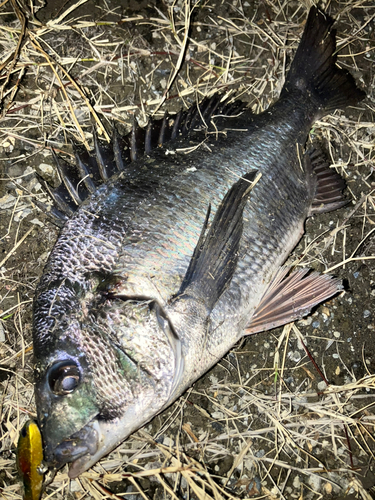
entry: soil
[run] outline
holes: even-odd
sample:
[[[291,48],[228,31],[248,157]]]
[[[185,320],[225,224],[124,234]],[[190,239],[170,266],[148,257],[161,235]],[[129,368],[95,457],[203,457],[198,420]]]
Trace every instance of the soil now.
[[[339,64],[350,71],[368,95],[364,102],[316,122],[310,138],[321,145],[334,167],[347,181],[349,204],[336,212],[312,216],[307,222],[305,235],[287,262],[329,272],[343,280],[345,291],[318,307],[310,316],[285,329],[280,328],[249,337],[235,348],[173,405],[106,458],[88,474],[69,482],[64,468],[46,489],[49,498],[101,498],[154,499],[171,498],[368,499],[374,496],[375,348],[375,232],[375,175],[373,167],[375,137],[374,108],[375,6],[366,1],[354,3],[329,2],[329,13],[338,20]],[[32,384],[32,300],[37,282],[59,232],[39,203],[51,203],[39,176],[56,186],[59,182],[49,146],[71,155],[70,141],[82,139],[59,82],[36,45],[37,41],[81,85],[108,131],[114,121],[122,131],[130,127],[135,115],[142,124],[157,108],[175,68],[184,35],[184,3],[129,1],[88,1],[59,20],[76,2],[35,4],[35,13],[27,15],[30,32],[38,35],[33,45],[28,37],[23,43],[18,65],[6,85],[0,136],[0,378],[1,390],[0,491],[4,498],[19,498],[21,491],[15,465],[17,435],[24,422],[35,414]],[[306,6],[298,2],[234,2],[200,2],[195,5],[186,57],[161,110],[177,111],[209,92],[235,90],[257,113],[274,101],[281,88],[284,73],[300,37],[307,14]],[[59,74],[86,139],[91,143],[93,122],[85,101],[65,75]],[[1,6],[2,45],[6,54],[14,48],[20,24],[9,3]],[[195,472],[180,472],[185,465]]]

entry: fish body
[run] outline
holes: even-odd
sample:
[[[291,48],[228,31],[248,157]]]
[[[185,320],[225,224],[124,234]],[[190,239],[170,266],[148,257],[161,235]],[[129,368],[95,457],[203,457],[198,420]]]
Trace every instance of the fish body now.
[[[333,21],[316,8],[312,8],[300,44],[278,102],[256,117],[247,110],[235,118],[219,118],[220,127],[227,134],[212,142],[214,151],[198,150],[186,156],[166,154],[166,150],[155,151],[133,162],[120,173],[111,177],[86,199],[65,224],[50,256],[37,290],[34,305],[35,390],[39,424],[44,438],[46,460],[52,468],[72,462],[69,474],[73,478],[91,466],[133,432],[174,401],[188,387],[220,359],[242,336],[286,323],[303,316],[316,304],[336,293],[341,287],[337,280],[304,271],[287,272],[282,266],[303,233],[305,220],[310,214],[339,207],[346,203],[341,199],[342,182],[323,165],[319,153],[303,151],[312,123],[331,110],[355,103],[364,97],[349,74],[335,67],[335,41],[330,29]],[[192,138],[180,138],[173,143],[174,148],[188,146]],[[254,186],[256,172],[262,175]]]

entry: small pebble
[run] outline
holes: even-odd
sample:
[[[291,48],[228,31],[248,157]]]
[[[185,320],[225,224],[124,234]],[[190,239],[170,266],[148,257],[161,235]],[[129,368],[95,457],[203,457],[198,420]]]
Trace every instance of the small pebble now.
[[[297,490],[299,490],[301,486],[301,484],[299,476],[298,475],[294,478],[293,483],[293,487]]]
[[[323,381],[322,381],[318,383],[318,390],[321,391],[325,390],[327,387],[326,383]]]
[[[14,195],[7,194],[1,198],[0,199],[0,206],[2,210],[4,209],[8,209],[14,206],[16,202],[16,197],[12,196]]]
[[[328,318],[330,315],[330,311],[328,307],[324,306],[321,309],[322,314],[326,315]]]
[[[321,478],[316,475],[312,475],[308,477],[308,482],[312,489],[317,492],[318,491],[319,491],[321,484]]]
[[[41,227],[44,227],[44,225],[39,219],[35,218],[29,222],[32,224],[37,225]]]
[[[325,494],[330,495],[332,494],[332,485],[329,483],[325,483],[324,488]]]
[[[290,359],[296,363],[298,363],[301,359],[301,355],[299,351],[294,351],[296,352],[291,352],[289,356],[290,356]]]
[[[173,446],[174,444],[173,440],[167,436],[164,436],[163,441],[163,445],[166,446]]]

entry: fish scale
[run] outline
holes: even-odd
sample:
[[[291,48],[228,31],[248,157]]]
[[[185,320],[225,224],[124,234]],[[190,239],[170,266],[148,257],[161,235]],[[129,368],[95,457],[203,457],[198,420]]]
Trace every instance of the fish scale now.
[[[240,104],[221,103],[217,96],[202,103],[202,111],[196,107],[160,122],[151,122],[145,132],[136,127],[122,140],[116,133],[112,139],[113,153],[94,136],[96,157],[76,151],[78,170],[59,164],[64,185],[50,191],[57,205],[54,215],[66,222],[52,251],[35,295],[34,314],[35,391],[39,424],[43,435],[46,461],[52,469],[71,462],[69,477],[76,477],[167,406],[224,355],[243,336],[291,322],[309,313],[313,307],[342,289],[341,283],[332,277],[281,267],[302,235],[306,218],[313,213],[344,207],[343,181],[330,169],[319,152],[303,150],[313,122],[334,109],[357,103],[364,96],[348,73],[336,67],[335,44],[331,18],[313,6],[310,12],[301,41],[278,101],[266,111],[256,116]],[[218,136],[190,130],[202,124],[200,114],[209,122],[213,111],[232,111],[240,115],[218,117],[210,131],[221,130]],[[73,179],[91,171],[94,180],[77,194]],[[174,137],[179,130],[183,135],[160,149],[155,142]],[[118,147],[122,142],[131,147],[123,155],[137,160],[127,164]],[[177,152],[203,142],[207,145],[186,155]],[[262,176],[255,182],[257,171]]]

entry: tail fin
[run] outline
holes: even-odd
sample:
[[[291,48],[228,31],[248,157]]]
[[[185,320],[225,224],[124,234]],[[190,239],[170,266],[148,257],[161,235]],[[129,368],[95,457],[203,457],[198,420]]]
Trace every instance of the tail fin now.
[[[280,96],[284,97],[291,93],[297,92],[310,93],[313,101],[317,108],[314,115],[316,119],[336,109],[355,104],[365,97],[365,93],[357,88],[353,77],[346,71],[336,66],[336,51],[335,31],[330,29],[334,20],[314,6],[310,10],[302,37]]]

